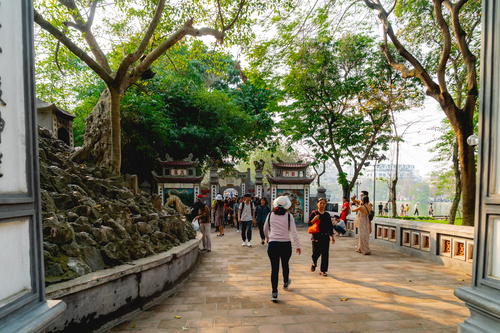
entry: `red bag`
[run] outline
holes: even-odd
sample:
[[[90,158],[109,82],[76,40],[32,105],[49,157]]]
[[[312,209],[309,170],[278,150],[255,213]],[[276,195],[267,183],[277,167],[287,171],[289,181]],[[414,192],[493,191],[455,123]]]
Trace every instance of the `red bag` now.
[[[308,228],[308,233],[313,234],[319,233],[319,223],[315,223]]]
[[[313,234],[319,233],[319,219],[318,217],[317,222],[314,222],[308,229],[308,233]],[[318,216],[317,214],[313,220]]]

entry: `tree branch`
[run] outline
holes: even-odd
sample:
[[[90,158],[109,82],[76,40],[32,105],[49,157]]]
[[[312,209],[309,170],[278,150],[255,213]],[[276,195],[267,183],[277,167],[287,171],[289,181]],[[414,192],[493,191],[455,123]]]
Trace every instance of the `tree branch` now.
[[[107,73],[113,73],[110,67],[107,59],[104,53],[97,42],[91,30],[91,26],[93,22],[97,5],[97,1],[92,2],[88,21],[85,21],[78,8],[74,0],[59,0],[60,3],[67,8],[68,8],[75,22],[64,22],[65,26],[70,26],[78,30],[82,33],[84,38],[96,60],[102,67]]]
[[[197,37],[207,35],[213,35],[217,40],[222,41],[224,36],[223,33],[215,29],[206,27],[197,29],[193,27],[193,19],[190,19],[179,29],[152,51],[136,66],[131,71],[129,79],[129,84],[131,84],[138,80],[143,72],[149,68],[154,61],[179,41],[187,35],[189,35]]]
[[[388,13],[380,3],[379,1],[376,3],[370,0],[364,0],[367,7],[378,12],[378,17],[382,24],[385,32],[388,35],[399,54],[413,66],[413,69],[408,69],[405,65],[396,63],[391,55],[387,43],[381,48],[388,61],[391,66],[402,73],[403,77],[418,77],[427,89],[427,94],[436,98],[439,98],[439,86],[433,81],[431,77],[420,62],[403,46],[396,35],[388,18]]]
[[[34,20],[40,27],[48,32],[69,49],[73,53],[79,58],[83,61],[108,85],[112,84],[113,79],[104,68],[93,59],[85,52],[81,49],[75,44],[63,33],[46,20],[35,10],[34,13]]]
[[[151,39],[153,34],[159,23],[164,9],[165,0],[160,0],[157,4],[154,15],[150,22],[146,31],[138,47],[135,52],[124,57],[121,62],[116,74],[115,79],[117,83],[121,82],[127,73],[131,65],[139,59],[146,49]],[[146,70],[149,66],[144,69]]]
[[[225,25],[224,24],[224,20],[222,12],[221,3],[220,5],[220,0],[217,0],[217,3],[218,15],[221,22],[221,26],[223,29]]]
[[[437,73],[438,80],[441,91],[440,93],[447,92],[446,73],[447,64],[450,56],[451,48],[451,36],[449,28],[447,23],[443,16],[442,7],[442,0],[433,0],[434,9],[436,17],[437,22],[440,29],[443,38],[443,42]]]
[[[449,0],[445,0],[444,3],[446,7],[450,9],[452,26],[455,37],[457,40],[458,48],[464,59],[467,71],[467,88],[468,90],[464,108],[469,114],[470,117],[473,114],[478,95],[476,63],[477,60],[475,55],[471,52],[467,42],[467,35],[461,25],[459,18],[459,13],[463,5],[469,0],[461,0],[454,5]]]
[[[237,21],[242,12],[244,6],[246,2],[246,0],[240,0],[240,2],[237,11],[235,15],[231,21],[227,26],[223,26],[222,31],[223,34],[227,31],[231,29]]]

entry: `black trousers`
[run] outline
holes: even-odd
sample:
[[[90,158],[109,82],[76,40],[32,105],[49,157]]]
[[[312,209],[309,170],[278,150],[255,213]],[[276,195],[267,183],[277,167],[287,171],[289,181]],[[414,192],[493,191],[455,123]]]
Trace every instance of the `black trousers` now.
[[[265,239],[264,226],[265,222],[257,222],[257,224],[258,226],[261,239],[263,240]]]
[[[271,241],[268,245],[268,254],[271,264],[271,278],[272,292],[278,292],[278,282],[279,268],[280,260],[282,265],[283,275],[283,281],[288,283],[289,275],[289,261],[292,254],[292,250],[291,241],[283,242]]]
[[[241,221],[241,225],[240,223],[241,229],[241,236],[243,241],[247,241],[245,240],[251,241],[252,235],[252,221]]]
[[[320,268],[321,272],[327,272],[329,263],[329,256],[330,236],[327,234],[322,234],[317,236],[316,234],[312,244],[313,251],[312,258],[313,263],[316,267],[318,258],[321,256],[321,266]]]

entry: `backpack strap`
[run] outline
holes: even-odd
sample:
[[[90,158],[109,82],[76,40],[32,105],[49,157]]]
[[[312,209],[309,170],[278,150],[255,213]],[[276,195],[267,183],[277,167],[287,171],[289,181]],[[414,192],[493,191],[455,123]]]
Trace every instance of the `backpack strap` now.
[[[288,215],[288,231],[290,231],[291,216],[289,212]]]
[[[239,208],[239,218],[241,221],[241,216],[243,212],[245,204],[245,203],[246,202],[242,201]]]
[[[271,211],[268,215],[268,220],[269,230],[271,230],[271,224],[270,223]]]

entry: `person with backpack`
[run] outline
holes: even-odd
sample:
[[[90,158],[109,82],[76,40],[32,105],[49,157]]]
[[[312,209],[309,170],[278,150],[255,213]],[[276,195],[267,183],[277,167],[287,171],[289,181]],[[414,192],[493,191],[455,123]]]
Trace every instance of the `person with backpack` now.
[[[356,251],[365,255],[371,254],[369,246],[369,239],[371,231],[371,222],[374,214],[372,206],[367,195],[364,195],[361,200],[355,207],[351,207],[352,211],[357,213],[355,221],[355,227],[357,227],[359,231],[359,234]]]
[[[210,216],[210,210],[208,206],[202,201],[203,195],[198,195],[197,200],[195,204],[196,211],[196,215],[195,219],[197,219],[199,223],[200,229],[201,234],[202,232],[202,241],[203,247],[202,251],[211,252],[211,242],[210,233],[211,229]]]
[[[255,206],[253,202],[250,194],[245,194],[242,202],[239,208],[239,218],[241,229],[241,236],[243,241],[242,246],[251,247],[252,229],[252,225],[256,225],[255,216]]]
[[[259,204],[256,208],[256,218],[257,226],[258,226],[261,239],[261,244],[263,245],[265,244],[265,240],[264,225],[267,217],[271,211],[266,198],[262,198],[260,201],[260,206]]]
[[[214,207],[214,217],[215,225],[219,233],[218,232],[217,236],[224,236],[224,200],[221,194],[217,194],[216,199],[216,201]]]
[[[291,206],[291,200],[286,196],[280,196],[273,201],[273,211],[268,214],[263,228],[266,240],[268,244],[268,250],[267,250],[271,265],[271,277],[272,295],[271,299],[274,303],[278,301],[278,291],[279,267],[281,262],[283,272],[283,287],[287,291],[292,281],[289,277],[289,263],[292,253],[292,239],[297,254],[301,255],[301,247],[294,219],[292,215],[288,210]]]
[[[333,225],[331,220],[331,216],[326,210],[326,206],[327,202],[325,198],[320,198],[317,203],[317,210],[314,210],[310,215],[308,224],[311,228],[308,230],[312,235],[312,247],[313,251],[312,258],[311,272],[315,271],[317,266],[317,262],[320,256],[321,258],[320,275],[327,276],[329,261],[329,254],[330,240],[335,244],[335,240],[333,230]]]

